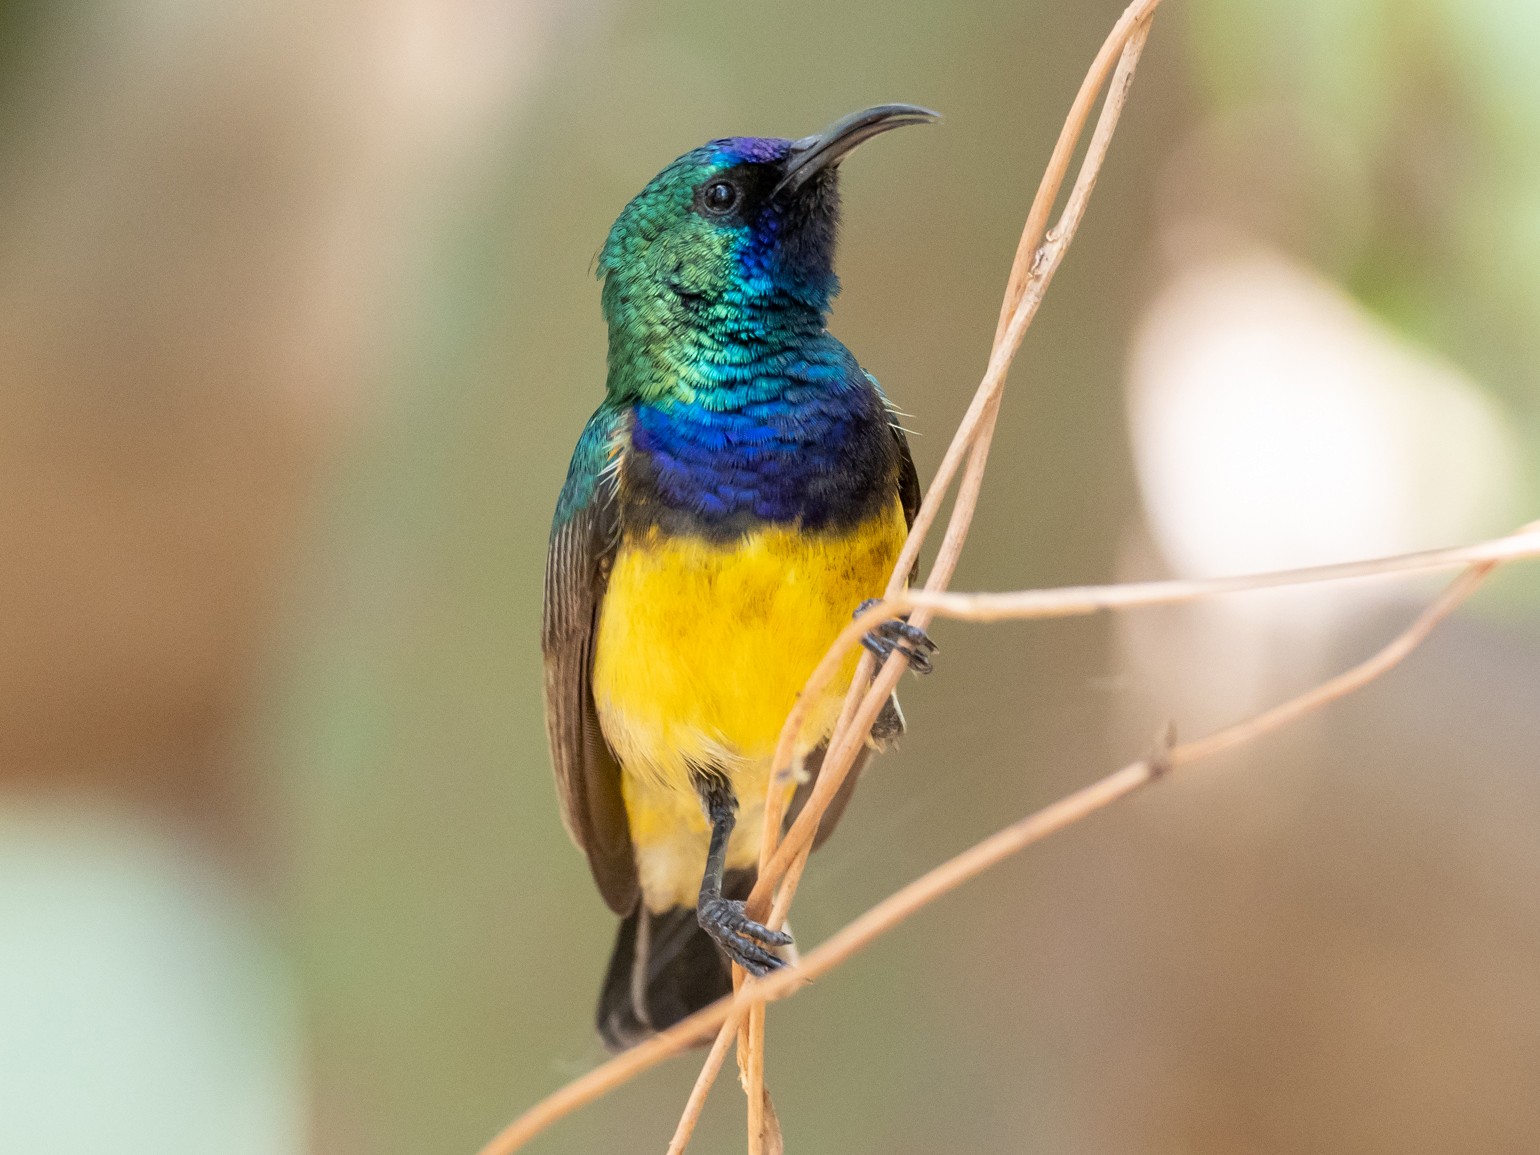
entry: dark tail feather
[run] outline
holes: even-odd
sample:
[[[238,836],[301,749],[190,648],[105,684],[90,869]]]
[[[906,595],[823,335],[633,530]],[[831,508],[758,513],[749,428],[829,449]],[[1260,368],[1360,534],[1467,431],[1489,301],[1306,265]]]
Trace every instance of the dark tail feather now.
[[[652,913],[640,899],[635,910],[622,921],[600,995],[596,1018],[598,1030],[607,1048],[616,1052],[627,1049],[731,992],[730,966],[709,936],[700,928],[694,907],[676,907],[662,913]],[[753,871],[732,871],[724,878],[724,895],[744,900],[751,891],[755,875]]]

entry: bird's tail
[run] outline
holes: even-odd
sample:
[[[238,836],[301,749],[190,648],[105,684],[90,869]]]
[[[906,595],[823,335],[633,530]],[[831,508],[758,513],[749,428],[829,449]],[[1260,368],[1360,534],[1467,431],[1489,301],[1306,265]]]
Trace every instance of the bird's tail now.
[[[698,923],[695,907],[676,907],[661,913],[650,912],[640,899],[635,910],[622,920],[600,995],[597,1013],[597,1027],[606,1047],[615,1052],[627,1049],[731,992],[730,963]],[[755,881],[755,871],[730,871],[724,879],[724,897],[746,899]]]

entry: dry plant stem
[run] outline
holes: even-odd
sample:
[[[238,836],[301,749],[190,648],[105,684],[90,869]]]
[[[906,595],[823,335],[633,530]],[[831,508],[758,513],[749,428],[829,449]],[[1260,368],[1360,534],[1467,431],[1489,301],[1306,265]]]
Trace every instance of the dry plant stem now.
[[[1135,38],[1129,41],[1094,137],[1050,248],[1025,247],[1038,258],[1017,260],[1037,268],[1030,271],[1010,324],[993,354],[983,382],[931,488],[889,584],[890,596],[899,593],[928,526],[927,509],[932,519],[958,461],[966,451],[969,459],[946,536],[926,586],[927,591],[941,591],[955,570],[977,501],[1005,374],[1083,214],[1127,94],[1127,90],[1148,26],[1130,22]],[[788,847],[807,841],[844,777],[838,769],[842,751],[836,741],[825,759],[818,786],[785,840]],[[777,768],[790,765],[818,673],[814,674],[784,726],[774,761]],[[901,658],[889,659],[866,695],[880,709],[906,665]],[[789,855],[784,846],[762,871],[754,898],[761,900],[784,870]],[[1067,124],[1054,158],[1066,165],[1084,119]],[[1093,98],[1105,73],[1094,66],[1076,106]],[[1060,180],[1045,178],[1038,202],[1056,195]],[[842,728],[849,757],[860,741],[850,741],[852,726]],[[766,826],[764,845],[774,846],[779,829]],[[1147,13],[1155,4],[1145,3],[1131,7]],[[883,618],[874,613],[865,628],[869,629]],[[1036,202],[1032,217],[1047,217]],[[826,676],[816,687],[819,691],[830,681]],[[868,684],[858,679],[854,685],[862,689]],[[845,659],[841,653],[833,666]]]
[[[830,653],[828,675],[831,680],[843,656],[877,622],[921,605],[947,617],[975,621],[1022,620],[1084,615],[1110,610],[1191,602],[1225,594],[1325,583],[1339,583],[1393,575],[1406,576],[1469,565],[1470,569],[1444,597],[1461,601],[1498,562],[1540,557],[1540,522],[1505,537],[1472,546],[1426,551],[1386,558],[1219,579],[1135,583],[994,594],[934,594],[927,591],[906,591],[868,610],[852,622]],[[1374,659],[1296,699],[1247,722],[1170,751],[1165,760],[1170,766],[1193,761],[1231,747],[1359,687],[1404,657],[1447,611],[1436,604],[1420,622]],[[780,926],[809,852],[806,846],[792,863],[772,911],[770,925]],[[729,1018],[717,1043],[724,1049],[744,1018],[739,1009]],[[690,1102],[702,1101],[717,1071],[703,1072]],[[1459,585],[1469,579],[1471,590]]]
[[[1473,565],[1460,574],[1428,608],[1410,626],[1372,657],[1349,670],[1276,707],[1200,739],[1174,747],[1167,758],[1172,767],[1197,761],[1241,745],[1350,694],[1385,674],[1425,641],[1437,625],[1472,594],[1498,565],[1498,561],[1488,560]]]
[[[1423,551],[1374,559],[1212,579],[1176,580],[999,593],[957,594],[906,591],[870,611],[879,618],[922,606],[946,617],[982,622],[1082,616],[1104,611],[1190,602],[1218,596],[1315,584],[1340,584],[1387,576],[1413,576],[1485,562],[1503,562],[1540,556],[1540,522],[1501,537],[1474,545]]]
[[[1487,560],[1469,567],[1411,626],[1369,660],[1287,702],[1210,735],[1131,764],[1013,824],[933,870],[875,906],[810,953],[798,965],[746,983],[736,1000],[722,999],[573,1081],[528,1111],[484,1147],[480,1155],[509,1155],[556,1121],[687,1048],[731,1018],[741,1022],[751,1004],[785,998],[806,983],[825,974],[921,908],[1008,857],[1087,816],[1177,768],[1243,744],[1337,700],[1383,675],[1407,656],[1472,592],[1499,561]],[[719,1035],[720,1065],[732,1037]]]
[[[1085,615],[1109,610],[1188,602],[1224,594],[1445,570],[1480,562],[1499,562],[1540,556],[1540,522],[1502,538],[1471,546],[1419,552],[1387,558],[1225,578],[1138,583],[987,594],[953,594],[928,591],[902,591],[867,609],[846,627],[808,683],[804,696],[820,693],[835,676],[844,657],[877,622],[913,610],[912,620],[918,620],[922,611],[963,620],[983,621],[1043,619]],[[807,858],[811,843],[804,844],[789,864],[769,924],[781,926]]]
[[[667,1155],[682,1155],[698,1122],[711,1087],[724,1062],[737,1030],[737,1024],[741,1022],[748,1004],[734,1004],[729,1020],[734,1023],[733,1033],[724,1029],[719,1031],[688,1099],[667,1151]]]
[[[768,1093],[764,1081],[764,1053],[765,1007],[763,1003],[754,1003],[749,1008],[746,1027],[740,1035],[740,1050],[739,1059],[743,1087],[747,1101],[747,1130],[749,1155],[764,1155],[766,1118],[765,1104]]]
[[[1148,31],[1148,19],[1161,0],[1136,0],[1123,14],[1105,42],[1077,94],[1029,212],[1009,278],[999,326],[987,370],[929,488],[888,584],[889,596],[903,589],[959,467],[967,455],[972,476],[963,481],[948,534],[925,588],[938,591],[949,582],[972,516],[1007,370],[1083,214],[1126,99],[1129,86]],[[1072,194],[1049,246],[1042,247],[1046,223],[1088,118],[1114,61],[1120,65]],[[864,655],[835,733],[847,732],[861,687],[868,686],[872,671],[871,657]],[[788,767],[805,712],[797,709],[784,726],[774,765]],[[780,791],[772,789],[764,817],[762,847],[773,849],[780,836]],[[902,660],[890,659],[888,666],[895,681],[902,668]],[[829,789],[817,811],[821,815],[835,789]],[[762,875],[770,860],[767,852],[761,860]],[[756,888],[760,899],[770,888]],[[762,901],[751,906],[762,912]]]
[[[1098,53],[1076,98],[1046,170],[1019,243],[997,327],[996,339],[998,343],[1035,270],[1032,263],[1048,217],[1086,121],[1110,70],[1142,27],[1142,35],[1147,35],[1149,19],[1161,0],[1134,0],[1120,17]]]
[[[1037,620],[1089,615],[1106,611],[1186,603],[1224,595],[1318,584],[1336,584],[1389,576],[1410,576],[1490,562],[1495,563],[1540,557],[1540,523],[1532,523],[1498,539],[1476,544],[1361,561],[1212,579],[1178,580],[995,593],[955,594],[924,590],[902,591],[865,610],[845,628],[808,685],[815,694],[834,677],[845,654],[876,624],[901,613],[924,610],[942,617],[972,621]]]
[[[1402,555],[1397,557],[1203,581],[1172,581],[1000,594],[931,594],[925,591],[910,591],[865,612],[848,627],[830,655],[846,653],[876,622],[922,603],[943,616],[978,621],[1049,618],[1089,614],[1106,610],[1188,602],[1230,593],[1427,572],[1467,565],[1467,570],[1407,632],[1369,661],[1269,711],[1200,740],[1172,748],[1164,757],[1133,764],[1088,790],[1108,789],[1114,792],[1091,809],[1099,808],[1158,774],[1162,769],[1189,763],[1243,743],[1356,690],[1401,660],[1501,562],[1540,557],[1540,523],[1531,524],[1505,537],[1476,545]],[[772,911],[771,925],[781,926],[811,846],[804,846],[792,863]],[[745,1018],[741,1006],[725,1021],[718,1043],[724,1047]],[[707,1064],[691,1097],[703,1100],[716,1074]],[[1047,810],[1034,817],[1052,817]],[[1064,800],[1071,804],[1082,795]]]
[[[1080,222],[1123,107],[1136,64],[1148,32],[1148,24],[1139,22],[1154,6],[1153,2],[1132,5],[1118,26],[1128,25],[1126,45],[1110,39],[1102,54],[1121,50],[1117,71],[1082,166],[1050,242],[1023,250],[1034,254],[1016,310],[992,356],[990,367],[947,457],[957,456],[975,410],[978,414],[967,465],[943,542],[926,584],[926,591],[939,594],[952,577],[976,508],[1005,373]],[[750,899],[750,913],[761,918],[770,895],[812,837],[827,806],[837,792],[874,719],[907,665],[900,656],[891,657],[869,685],[858,678],[850,694],[865,694],[853,712],[850,724],[838,729],[831,740],[818,781],[805,807],[772,856],[777,831],[766,828],[761,873]],[[827,686],[845,657],[837,645],[813,674],[783,728],[773,765],[790,766],[809,704]],[[918,544],[913,532],[888,587],[890,595],[897,595]],[[1066,165],[1073,149],[1072,123],[1067,125],[1054,156]],[[1077,110],[1089,87],[1092,100],[1105,72],[1094,67],[1077,101]],[[946,486],[945,462],[924,503],[931,507]],[[1060,181],[1045,178],[1038,200],[1055,195]],[[924,628],[932,616],[924,607],[915,607],[913,622]],[[882,618],[862,616],[868,630]],[[1033,216],[1047,217],[1034,203]],[[919,518],[914,530],[924,532]]]
[[[969,459],[939,553],[926,582],[927,590],[944,591],[953,576],[976,509],[1006,374],[1051,280],[1081,222],[1123,108],[1149,29],[1148,18],[1160,0],[1135,0],[1109,36],[1080,89],[1032,205],[1012,267],[988,370],[965,419],[932,486],[888,582],[889,595],[903,588],[965,446]],[[759,879],[747,904],[750,917],[765,919],[765,909],[780,884],[779,911],[772,909],[768,925],[779,926],[800,881],[818,822],[848,773],[876,717],[908,663],[892,654],[875,680],[864,657],[849,688],[820,773],[820,782],[794,829],[790,855],[777,858],[784,794],[781,773],[773,774],[764,809]],[[748,1105],[749,1155],[763,1155],[764,1053],[765,1010],[761,1003],[749,1011],[747,1044],[739,1050]],[[1118,64],[1093,137],[1060,220],[1051,234],[1042,232],[1092,107],[1114,59]],[[801,726],[795,709],[783,729],[773,767],[790,767]],[[931,616],[922,609],[911,620],[923,629]]]
[[[1540,522],[1505,537],[1472,546],[1420,552],[1388,558],[1226,578],[1078,587],[996,594],[950,594],[907,590],[865,612],[850,624],[833,649],[828,673],[831,679],[840,659],[877,622],[920,606],[948,618],[981,622],[1056,618],[1146,606],[1178,604],[1233,593],[1325,583],[1339,583],[1392,575],[1407,576],[1479,563],[1491,563],[1540,557]],[[782,925],[811,846],[804,846],[789,867],[771,913],[770,926]]]
[[[1387,673],[1426,640],[1436,626],[1473,593],[1499,562],[1483,561],[1467,568],[1410,626],[1369,659],[1279,705],[1197,740],[1174,746],[1125,767],[1015,823],[919,878],[863,914],[807,955],[798,969],[779,972],[748,985],[742,997],[770,1001],[784,997],[804,982],[821,976],[909,916],[997,863],[1175,769],[1243,745],[1341,699]]]
[[[523,1113],[481,1149],[480,1155],[510,1155],[555,1123],[666,1060],[685,1051],[718,1029],[725,1017],[735,1006],[746,1012],[747,1005],[723,998],[568,1083]]]
[[[982,424],[992,420],[991,407],[997,403],[1004,377],[1003,368],[1008,364],[1020,337],[1013,342],[1006,336],[1011,320],[1018,315],[1028,282],[1045,271],[1035,266],[1049,216],[1090,113],[1112,67],[1125,50],[1137,26],[1151,15],[1161,0],[1136,0],[1120,17],[1084,79],[1061,132],[1030,209],[1008,279],[989,367],[930,485],[895,569],[890,591],[899,588],[915,563],[952,481]],[[1120,87],[1126,95],[1126,84],[1114,84],[1113,122],[1121,109]],[[1110,139],[1111,126],[1105,108],[1096,133]],[[1060,250],[1069,240],[1060,234]],[[1081,168],[1083,180],[1090,157]],[[1003,353],[1004,365],[995,371]]]

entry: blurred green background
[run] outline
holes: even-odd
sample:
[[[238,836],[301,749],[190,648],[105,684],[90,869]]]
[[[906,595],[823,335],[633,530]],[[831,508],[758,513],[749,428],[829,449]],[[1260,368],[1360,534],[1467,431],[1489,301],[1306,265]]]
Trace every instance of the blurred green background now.
[[[474,1151],[515,1113],[603,1058],[590,1018],[614,926],[558,820],[542,728],[537,637],[545,536],[572,442],[602,393],[605,347],[592,259],[622,204],[668,159],[715,135],[803,135],[865,104],[903,99],[943,110],[941,127],[883,139],[847,164],[836,330],[908,415],[922,479],[930,476],[982,372],[1008,266],[1032,191],[1081,77],[1121,4],[742,4],[400,0],[323,4],[94,1],[0,8],[0,813],[0,1151],[363,1155]],[[1531,1149],[1540,1130],[1540,776],[1540,583],[1517,566],[1384,683],[1283,735],[1100,815],[938,904],[770,1016],[769,1081],[793,1152],[1430,1152]],[[1252,570],[1475,540],[1534,515],[1540,454],[1540,9],[1527,0],[1168,0],[1084,227],[1017,362],[958,589],[997,589]],[[1434,587],[1394,582],[1056,624],[939,627],[940,672],[904,688],[911,736],[867,775],[839,833],[810,869],[792,921],[805,946],[996,827],[1141,754],[1168,718],[1190,737],[1320,680],[1385,640]],[[538,1151],[662,1150],[698,1065],[682,1059],[556,1127]],[[697,1149],[740,1147],[742,1099],[730,1077],[716,1090]]]

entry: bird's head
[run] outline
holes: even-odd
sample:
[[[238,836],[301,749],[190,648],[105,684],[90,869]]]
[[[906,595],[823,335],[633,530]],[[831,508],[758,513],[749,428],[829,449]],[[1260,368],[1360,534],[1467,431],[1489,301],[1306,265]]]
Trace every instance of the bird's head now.
[[[840,161],[862,142],[893,128],[935,121],[938,114],[912,105],[894,104],[870,108],[843,118],[820,133],[796,141],[772,138],[731,138],[713,141],[685,154],[666,167],[626,206],[612,227],[597,268],[605,283],[604,307],[612,329],[674,332],[718,322],[730,325],[760,304],[813,310],[821,317],[838,287],[832,264],[839,210],[837,171]]]

